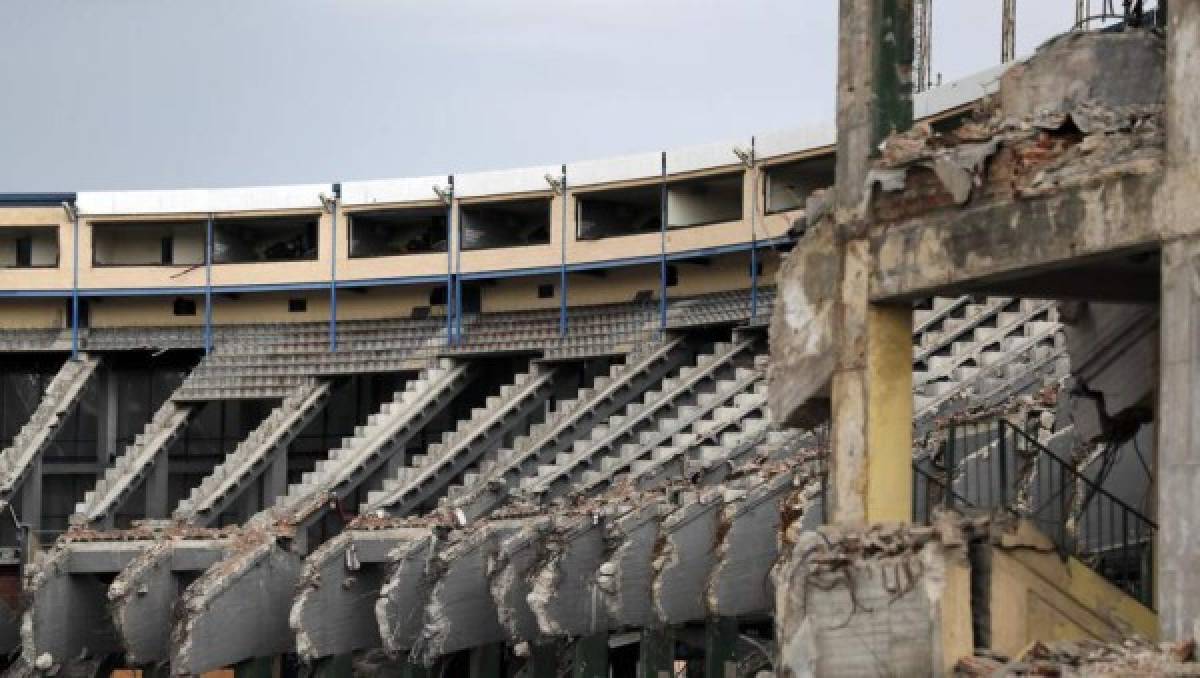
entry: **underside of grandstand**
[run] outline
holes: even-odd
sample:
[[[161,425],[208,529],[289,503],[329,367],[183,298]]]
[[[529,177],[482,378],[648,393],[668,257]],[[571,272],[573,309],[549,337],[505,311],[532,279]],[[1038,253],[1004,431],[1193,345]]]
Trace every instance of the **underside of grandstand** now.
[[[1200,8],[1172,2],[1174,25],[1059,37],[1027,61],[916,95],[878,153],[842,108],[837,129],[792,131],[664,153],[507,171],[307,186],[0,196],[0,644],[12,675],[105,675],[124,669],[166,674],[450,676],[697,676],[935,674],[1025,652],[1032,640],[1179,638],[1200,602],[1180,603],[1198,540],[1158,528],[1200,497],[1164,499],[1159,469],[1173,462],[1162,407],[1168,368],[1166,228],[1135,225],[1166,203],[1166,135],[1200,108],[1171,98],[1176,32],[1200,32]],[[885,32],[867,0],[844,0],[842,49],[876,53]],[[849,74],[884,92],[883,57]],[[1063,102],[1064,80],[1087,83],[1088,97]],[[880,120],[895,114],[885,96],[864,106]]]

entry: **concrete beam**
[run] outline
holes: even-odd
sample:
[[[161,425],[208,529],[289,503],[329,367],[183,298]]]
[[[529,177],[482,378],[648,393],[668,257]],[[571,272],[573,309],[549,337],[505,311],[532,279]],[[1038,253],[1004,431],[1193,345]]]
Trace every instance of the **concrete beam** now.
[[[659,625],[653,606],[652,585],[654,574],[652,565],[661,522],[674,509],[668,502],[661,500],[647,503],[612,523],[609,528],[609,551],[607,563],[612,566],[612,581],[599,587],[605,595],[609,618],[615,625],[643,628]]]
[[[383,646],[388,652],[396,655],[407,654],[412,648],[422,628],[425,608],[432,585],[427,576],[427,566],[436,552],[439,540],[444,538],[430,528],[422,535],[418,533],[400,543],[388,554],[389,570],[375,605],[376,622]]]
[[[31,566],[27,576],[26,597],[29,601],[23,617],[21,629],[22,662],[61,666],[67,662],[83,658],[100,658],[122,651],[119,637],[108,611],[107,600],[108,583],[104,575],[117,572],[155,542],[148,540],[132,540],[120,542],[61,542],[39,562]]]
[[[562,516],[547,539],[548,557],[534,574],[529,604],[537,619],[541,633],[548,636],[580,637],[593,635],[611,628],[603,593],[600,589],[601,583],[612,583],[611,575],[600,570],[606,559],[606,522],[596,515],[583,515],[573,518]]]
[[[175,605],[186,587],[194,577],[222,558],[229,543],[225,541],[167,539],[158,542],[143,551],[128,564],[113,581],[107,592],[110,613],[125,653],[126,664],[133,666],[164,664],[170,660],[170,630]]]
[[[721,491],[710,490],[697,495],[687,496],[682,501],[682,506],[662,522],[653,567],[652,593],[655,611],[661,623],[669,625],[703,620],[707,616],[704,591],[710,572],[716,563],[715,547],[718,539],[718,520],[722,502]]]
[[[772,606],[774,597],[769,574],[778,556],[778,547],[783,529],[783,509],[787,506],[795,514],[800,511],[812,529],[816,527],[814,518],[820,511],[808,511],[811,502],[820,500],[811,496],[820,492],[819,481],[811,483],[808,487],[793,488],[793,474],[780,474],[739,497],[727,497],[721,509],[718,522],[718,540],[715,551],[716,559],[705,586],[705,601],[709,614],[716,617],[731,617],[768,612]]]
[[[305,560],[298,591],[291,608],[288,624],[295,634],[297,652],[304,661],[312,661],[322,657],[346,655],[354,651],[383,646],[375,613],[375,606],[387,575],[388,554],[402,544],[428,537],[429,531],[422,528],[397,528],[380,530],[352,529],[343,532],[321,546]]]
[[[422,663],[430,665],[440,658],[460,650],[499,643],[506,640],[505,630],[500,623],[489,580],[490,568],[503,541],[515,535],[521,528],[523,520],[500,520],[454,534],[451,539],[430,562],[429,580],[433,582],[424,612],[423,625],[413,651]]]
[[[510,642],[527,642],[538,645],[543,640],[536,618],[527,600],[532,588],[530,576],[545,559],[545,535],[552,526],[552,519],[543,515],[528,521],[525,528],[502,542],[495,559],[495,565],[490,577],[490,586],[500,623],[505,630]]]
[[[257,657],[272,656],[293,650],[294,636],[288,626],[288,614],[302,567],[302,557],[288,549],[285,542],[274,533],[247,533],[230,547],[230,555],[206,570],[203,575],[187,587],[181,601],[181,611],[172,628],[171,664],[173,673],[197,674]]]

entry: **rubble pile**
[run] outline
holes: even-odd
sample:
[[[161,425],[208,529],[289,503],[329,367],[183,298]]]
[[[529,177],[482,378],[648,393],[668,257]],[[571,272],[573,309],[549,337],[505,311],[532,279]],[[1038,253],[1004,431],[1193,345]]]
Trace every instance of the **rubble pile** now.
[[[1012,659],[985,652],[961,659],[955,667],[956,675],[967,677],[982,676],[1061,676],[1065,678],[1095,676],[1200,676],[1200,667],[1196,655],[1196,644],[1194,640],[1156,645],[1138,636],[1118,643],[1106,643],[1090,640],[1046,642],[1035,642],[1020,656]]]

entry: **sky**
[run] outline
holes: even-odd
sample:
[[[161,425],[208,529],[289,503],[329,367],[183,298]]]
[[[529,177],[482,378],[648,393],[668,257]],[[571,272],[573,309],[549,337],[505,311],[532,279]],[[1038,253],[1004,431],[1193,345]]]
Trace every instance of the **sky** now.
[[[771,130],[832,122],[836,88],[836,0],[95,0],[6,0],[0,32],[0,192],[245,186],[429,175],[567,162],[733,139]],[[934,0],[933,68],[946,82],[997,64],[1000,52],[1000,0]],[[1071,25],[1075,4],[1067,0],[1018,1],[1017,50],[1022,55]]]

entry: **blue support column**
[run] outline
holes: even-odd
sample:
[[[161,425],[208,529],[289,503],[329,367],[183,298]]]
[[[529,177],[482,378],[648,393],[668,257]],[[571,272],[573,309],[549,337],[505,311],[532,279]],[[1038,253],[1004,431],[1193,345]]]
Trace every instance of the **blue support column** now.
[[[568,333],[568,291],[566,245],[567,235],[568,200],[567,189],[567,167],[564,163],[561,168],[560,190],[561,208],[560,241],[560,287],[559,291],[560,301],[560,336],[566,337]]]
[[[752,320],[757,317],[758,299],[758,280],[759,276],[758,269],[757,222],[759,210],[759,197],[760,189],[759,174],[756,164],[755,137],[752,137],[748,169],[752,176],[752,185],[751,218],[750,222],[751,232],[751,247],[750,251],[751,257],[751,283],[750,316]]]
[[[446,292],[446,328],[448,345],[454,345],[454,333],[455,329],[454,316],[454,227],[453,193],[454,187],[454,178],[452,174],[448,178],[448,189],[442,196],[447,207],[446,216],[446,239],[447,261]]]
[[[337,215],[341,193],[341,183],[333,184],[333,197],[327,204],[331,217],[331,223],[330,306],[329,331],[329,352],[336,352],[338,348],[337,325],[337,268],[338,244]]]
[[[212,274],[213,252],[213,216],[210,212],[206,224],[205,251],[205,288],[204,343],[204,349],[206,356],[212,352],[212,319],[213,315],[212,302]]]
[[[79,288],[79,219],[77,205],[65,203],[63,208],[67,208],[72,220],[72,286],[71,309],[71,352],[72,358],[77,358],[79,353],[79,309],[80,305]]]
[[[667,323],[667,279],[668,275],[667,262],[666,234],[668,218],[667,162],[667,155],[665,151],[661,155],[660,211],[660,297],[659,304],[660,326],[660,334],[665,334]]]

